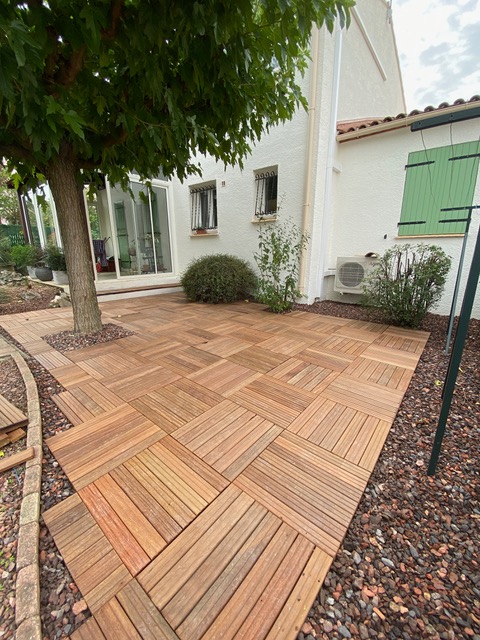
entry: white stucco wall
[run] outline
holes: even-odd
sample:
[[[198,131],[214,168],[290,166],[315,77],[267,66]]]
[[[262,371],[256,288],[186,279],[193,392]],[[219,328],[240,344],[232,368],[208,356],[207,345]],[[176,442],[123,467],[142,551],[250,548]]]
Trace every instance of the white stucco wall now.
[[[423,131],[423,143],[421,132],[411,132],[409,127],[342,143],[337,146],[337,160],[343,170],[334,176],[334,195],[333,199],[334,215],[328,251],[328,267],[335,269],[337,256],[363,255],[371,251],[381,254],[389,247],[396,243],[416,243],[420,241],[441,246],[452,259],[452,266],[441,302],[434,312],[445,315],[449,314],[463,237],[435,237],[407,239],[397,237],[397,224],[400,218],[405,178],[405,167],[409,152],[438,147],[478,140],[478,119],[444,125]],[[472,220],[464,265],[460,301],[462,300],[464,287],[480,222],[480,210],[473,210]],[[358,302],[358,296],[336,294],[332,292],[333,277],[327,277],[324,297]],[[473,204],[480,205],[480,181],[476,175],[476,188]],[[480,291],[477,292],[474,317],[480,318]]]
[[[383,117],[405,112],[405,102],[390,10],[385,0],[358,0],[353,12],[350,27],[345,31],[343,41],[338,120]]]

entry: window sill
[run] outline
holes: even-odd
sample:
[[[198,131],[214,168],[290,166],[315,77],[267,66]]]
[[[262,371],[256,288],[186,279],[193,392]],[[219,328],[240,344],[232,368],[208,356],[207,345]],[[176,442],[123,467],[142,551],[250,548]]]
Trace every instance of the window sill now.
[[[278,219],[276,215],[273,215],[271,216],[256,217],[251,220],[252,224],[259,224],[263,223],[274,222]]]
[[[207,231],[201,233],[194,231],[190,232],[190,237],[204,237],[219,236],[219,232],[215,229],[216,230],[205,230]]]
[[[398,236],[400,235],[395,236],[395,240],[413,239],[436,238],[458,237],[462,237],[466,234],[462,233],[457,234],[434,234],[426,235],[428,234],[422,235],[408,235]]]

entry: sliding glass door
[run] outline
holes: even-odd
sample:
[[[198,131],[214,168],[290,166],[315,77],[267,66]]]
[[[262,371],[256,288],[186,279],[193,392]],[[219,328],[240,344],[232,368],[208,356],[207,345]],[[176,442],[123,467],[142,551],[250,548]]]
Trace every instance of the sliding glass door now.
[[[158,186],[153,186],[151,191],[139,182],[131,181],[130,185],[131,193],[123,191],[117,186],[111,188],[111,197],[118,249],[118,259],[121,276],[145,275],[168,272],[172,271],[167,192],[166,188]]]

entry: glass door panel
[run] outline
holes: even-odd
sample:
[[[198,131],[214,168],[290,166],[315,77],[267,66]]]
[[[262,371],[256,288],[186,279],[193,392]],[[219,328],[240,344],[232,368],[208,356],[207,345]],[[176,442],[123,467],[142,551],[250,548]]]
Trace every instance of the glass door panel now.
[[[172,265],[170,241],[167,200],[166,189],[158,187],[153,187],[150,196],[153,223],[156,272],[172,272]]]
[[[130,275],[138,273],[138,267],[136,255],[136,239],[134,218],[133,211],[133,204],[129,194],[116,187],[112,187],[111,192],[113,212],[114,216],[118,249],[118,259],[120,271],[120,275]]]

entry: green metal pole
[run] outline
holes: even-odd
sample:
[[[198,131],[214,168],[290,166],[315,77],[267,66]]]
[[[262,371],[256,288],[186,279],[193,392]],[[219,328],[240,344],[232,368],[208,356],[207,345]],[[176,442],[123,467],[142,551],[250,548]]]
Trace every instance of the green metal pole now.
[[[452,400],[465,342],[467,336],[470,319],[478,282],[480,275],[480,228],[479,228],[470,270],[465,290],[462,306],[447,373],[445,380],[443,392],[443,400],[430,459],[427,475],[431,476],[435,474],[437,464],[445,431]]]

